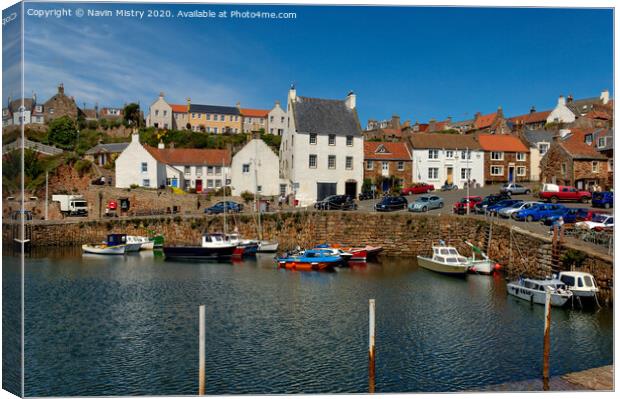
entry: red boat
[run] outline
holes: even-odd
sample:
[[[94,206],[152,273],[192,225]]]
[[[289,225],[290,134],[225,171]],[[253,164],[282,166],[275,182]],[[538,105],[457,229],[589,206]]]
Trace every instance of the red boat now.
[[[340,249],[353,255],[347,261],[354,262],[365,262],[370,259],[376,259],[377,255],[384,249],[381,247],[375,247],[368,245],[364,247],[342,247],[338,245],[334,245],[331,247]]]

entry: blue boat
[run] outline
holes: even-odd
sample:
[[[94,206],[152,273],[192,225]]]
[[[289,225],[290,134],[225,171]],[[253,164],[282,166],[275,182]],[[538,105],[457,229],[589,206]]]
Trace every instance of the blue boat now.
[[[285,254],[277,259],[278,266],[289,270],[312,271],[318,271],[333,270],[334,267],[340,265],[343,261],[341,257],[331,255],[330,251],[318,249],[310,249],[294,255]]]

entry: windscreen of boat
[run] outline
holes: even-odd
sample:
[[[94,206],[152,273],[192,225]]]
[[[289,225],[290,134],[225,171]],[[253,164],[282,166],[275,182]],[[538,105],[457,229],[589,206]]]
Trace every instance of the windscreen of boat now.
[[[594,287],[595,285],[593,279],[589,276],[585,275],[587,276],[584,276],[585,285],[588,287]]]
[[[575,279],[573,276],[563,275],[560,278],[562,282],[563,282],[568,286],[574,286],[575,284]]]

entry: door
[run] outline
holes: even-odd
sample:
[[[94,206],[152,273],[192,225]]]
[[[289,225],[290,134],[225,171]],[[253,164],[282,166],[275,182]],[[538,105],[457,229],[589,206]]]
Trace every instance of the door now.
[[[514,169],[516,169],[512,166],[509,166],[508,171],[508,181],[510,182],[514,182]]]
[[[446,174],[447,172],[447,181],[448,185],[451,185],[453,182],[453,167],[447,167]]]
[[[345,195],[347,195],[355,199],[356,198],[357,188],[357,182],[355,181],[348,181],[346,182],[345,183]]]
[[[177,178],[172,178],[171,182],[171,186],[176,188],[177,186],[178,188],[178,182]]]
[[[387,161],[382,161],[382,176],[386,177],[389,176],[389,162]]]
[[[336,195],[337,191],[337,183],[317,183],[317,201],[321,201],[322,200],[326,197],[332,195]]]
[[[202,181],[201,179],[197,179],[196,182],[196,192],[202,192]]]

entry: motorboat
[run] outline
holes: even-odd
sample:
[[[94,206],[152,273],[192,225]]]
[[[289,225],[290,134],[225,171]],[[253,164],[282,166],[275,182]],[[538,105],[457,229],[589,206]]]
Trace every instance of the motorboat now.
[[[126,234],[116,233],[107,234],[107,238],[105,244],[109,246],[125,245],[125,253],[134,252],[139,252],[142,246],[142,243],[134,242],[129,242]]]
[[[338,256],[342,259],[344,263],[348,262],[352,257],[354,255],[350,252],[349,252],[337,247],[332,247],[327,244],[321,244],[316,246],[314,249],[317,249],[322,250],[328,253],[332,256]]]
[[[143,250],[152,250],[154,247],[154,241],[150,240],[148,237],[140,236],[136,236],[128,235],[127,238],[127,243],[133,244],[135,243],[139,243],[140,245],[140,249]]]
[[[378,255],[383,249],[382,247],[378,247],[367,245],[363,247],[351,247],[325,244],[317,245],[317,248],[329,247],[341,249],[341,250],[351,254],[351,256],[348,260],[352,262],[366,262],[367,260],[376,259]]]
[[[124,255],[126,247],[125,245],[117,245],[109,246],[106,244],[82,244],[82,251],[85,253],[103,255]]]
[[[546,301],[546,292],[548,289],[551,293],[551,305],[558,307],[564,306],[571,298],[573,294],[567,287],[565,283],[558,279],[548,279],[542,280],[523,278],[507,284],[507,289],[509,294],[530,302],[544,305]]]
[[[331,270],[342,262],[342,258],[339,256],[333,256],[330,251],[323,249],[310,249],[293,255],[285,254],[280,257],[276,258],[279,267],[290,270],[309,271],[324,271]]]
[[[429,270],[444,274],[458,276],[465,276],[472,264],[471,260],[459,254],[455,247],[447,246],[441,240],[440,245],[432,247],[433,253],[431,258],[419,255],[417,257],[418,265]]]
[[[588,298],[592,298],[596,296],[599,291],[592,274],[586,272],[570,271],[562,271],[557,275],[557,279],[563,282],[566,286],[568,290],[570,290],[575,297]]]
[[[169,259],[198,260],[226,260],[231,258],[238,245],[226,239],[225,235],[221,233],[212,233],[202,235],[201,246],[163,246],[164,258]]]
[[[258,248],[257,252],[264,253],[273,253],[277,252],[277,251],[279,244],[277,241],[273,241],[261,240],[258,244]]]

